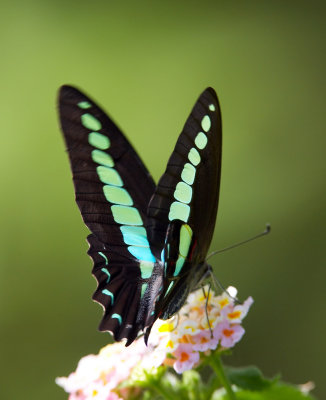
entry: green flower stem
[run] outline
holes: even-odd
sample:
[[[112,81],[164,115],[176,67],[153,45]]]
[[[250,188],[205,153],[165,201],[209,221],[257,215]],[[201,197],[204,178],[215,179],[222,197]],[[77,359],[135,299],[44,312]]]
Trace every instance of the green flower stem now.
[[[175,397],[166,390],[163,386],[159,384],[159,382],[154,383],[150,383],[149,386],[152,391],[152,392],[157,393],[157,394],[162,396],[164,399],[171,400],[175,400]]]
[[[213,369],[215,372],[222,385],[226,390],[229,400],[236,400],[236,396],[232,389],[231,385],[225,374],[222,362],[218,353],[216,352],[211,355],[210,360],[210,364]]]
[[[155,377],[145,372],[147,379],[144,385],[142,385],[145,389],[147,385],[148,390],[149,389],[154,393],[155,393],[163,397],[164,399],[169,400],[175,400],[175,396],[167,390],[167,389],[162,383],[163,372],[161,371],[160,375]],[[166,371],[166,368],[163,370]]]

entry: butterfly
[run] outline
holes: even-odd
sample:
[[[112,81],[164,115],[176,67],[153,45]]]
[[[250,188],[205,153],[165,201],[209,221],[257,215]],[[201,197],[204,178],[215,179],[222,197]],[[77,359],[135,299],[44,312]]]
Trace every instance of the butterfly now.
[[[107,114],[91,99],[74,87],[65,85],[59,91],[59,118],[70,161],[77,203],[84,221],[91,233],[87,238],[89,245],[88,252],[94,263],[92,272],[99,284],[92,298],[103,306],[104,312],[99,331],[110,331],[117,342],[125,338],[127,347],[133,342],[141,331],[145,332],[146,344],[153,323],[158,319],[168,319],[180,310],[190,292],[197,288],[211,268],[205,260],[214,230],[218,206],[221,166],[221,151],[222,135],[220,106],[214,89],[208,88],[200,95],[191,112],[178,139],[164,173],[156,186],[145,166],[128,140]],[[149,146],[159,146],[161,138],[154,131],[148,139]]]

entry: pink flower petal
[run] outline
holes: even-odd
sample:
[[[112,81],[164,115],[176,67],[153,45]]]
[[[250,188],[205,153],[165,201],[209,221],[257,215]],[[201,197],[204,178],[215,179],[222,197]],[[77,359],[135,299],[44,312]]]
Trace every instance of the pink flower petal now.
[[[194,342],[193,346],[193,350],[198,351],[204,352],[208,350],[213,350],[217,347],[219,340],[213,337],[211,337],[211,334],[209,330],[205,331],[203,331],[196,335],[192,336],[192,338]]]
[[[237,342],[241,340],[242,337],[245,332],[244,328],[240,325],[236,324],[237,325],[232,325],[226,320],[224,320],[214,328],[213,332],[214,338],[220,340],[220,343],[222,347],[229,348],[234,346]]]
[[[177,359],[174,363],[173,366],[176,372],[180,374],[185,371],[188,370],[192,369],[195,364],[199,362],[200,357],[198,352],[194,352],[191,344],[180,344],[176,350],[173,354]]]
[[[222,317],[227,318],[229,322],[233,324],[237,324],[241,323],[244,318],[245,318],[248,312],[250,307],[253,303],[253,301],[252,297],[249,297],[243,304],[233,305],[235,304],[230,304],[223,308],[221,312]]]

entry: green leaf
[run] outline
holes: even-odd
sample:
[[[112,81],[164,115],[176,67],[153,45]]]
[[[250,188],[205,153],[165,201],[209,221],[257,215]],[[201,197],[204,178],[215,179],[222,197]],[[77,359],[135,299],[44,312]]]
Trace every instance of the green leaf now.
[[[228,378],[230,382],[240,388],[253,391],[260,391],[272,386],[280,379],[278,377],[271,379],[264,378],[263,374],[261,372],[257,367],[253,366],[249,366],[247,367],[236,368],[234,367],[225,367],[225,371]]]
[[[315,400],[315,398],[310,395],[303,394],[297,387],[290,385],[282,383],[276,383],[263,390],[259,391],[242,390],[236,391],[236,396],[237,400]],[[224,390],[218,389],[214,394],[210,400],[229,400]]]

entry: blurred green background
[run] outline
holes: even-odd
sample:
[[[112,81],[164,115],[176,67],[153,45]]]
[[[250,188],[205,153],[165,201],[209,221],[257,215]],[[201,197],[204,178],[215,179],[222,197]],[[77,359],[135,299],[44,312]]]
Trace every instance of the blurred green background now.
[[[326,163],[325,72],[325,7],[323,2],[309,1],[170,1],[77,1],[1,1],[0,28],[1,217],[0,288],[1,348],[0,399],[64,399],[68,396],[54,382],[55,377],[73,371],[81,356],[96,352],[109,341],[109,335],[96,331],[103,310],[90,300],[96,281],[90,276],[91,262],[87,255],[86,231],[75,203],[70,171],[56,115],[56,97],[58,86],[67,83],[77,85],[103,106],[128,136],[156,180],[160,177],[188,114],[201,91],[209,85],[216,89],[221,102],[224,128],[222,181],[218,221],[211,249],[218,249],[264,230],[265,221],[272,223],[272,232],[269,236],[215,257],[213,263],[216,274],[224,286],[236,285],[243,300],[251,294],[256,301],[245,323],[247,333],[226,363],[237,365],[257,364],[269,377],[281,371],[283,379],[295,383],[313,380],[317,386],[315,393],[320,399],[325,398],[325,241],[326,237],[325,188]]]

